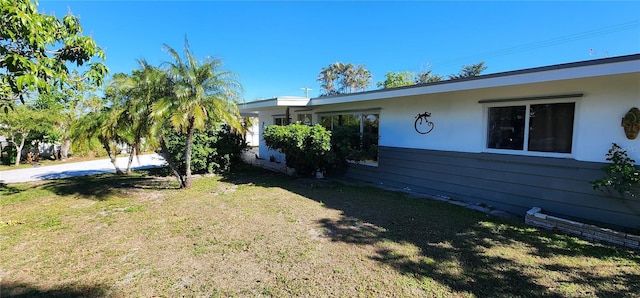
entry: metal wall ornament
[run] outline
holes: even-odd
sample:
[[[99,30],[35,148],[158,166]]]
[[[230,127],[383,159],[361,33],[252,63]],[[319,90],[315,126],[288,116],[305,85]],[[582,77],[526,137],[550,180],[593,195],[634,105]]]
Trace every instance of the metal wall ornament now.
[[[621,125],[624,129],[625,134],[628,139],[632,140],[636,139],[640,131],[640,111],[637,107],[633,107],[628,111],[622,119],[622,123]]]
[[[430,133],[433,129],[435,124],[428,119],[431,115],[432,114],[428,112],[424,112],[426,113],[418,114],[415,118],[414,127],[416,131],[420,134],[426,134]]]

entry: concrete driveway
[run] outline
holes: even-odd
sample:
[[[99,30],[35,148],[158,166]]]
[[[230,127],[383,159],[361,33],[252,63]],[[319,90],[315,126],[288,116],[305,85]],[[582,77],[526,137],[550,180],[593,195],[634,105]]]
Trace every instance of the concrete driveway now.
[[[71,163],[14,170],[0,171],[0,183],[13,183],[64,178],[79,176],[100,174],[105,173],[115,173],[115,169],[109,159]],[[138,161],[135,157],[132,166],[133,170],[155,167],[162,167],[167,165],[163,157],[157,154],[148,154],[146,155],[140,155]],[[128,162],[128,157],[118,157],[117,162],[118,166],[124,170]]]

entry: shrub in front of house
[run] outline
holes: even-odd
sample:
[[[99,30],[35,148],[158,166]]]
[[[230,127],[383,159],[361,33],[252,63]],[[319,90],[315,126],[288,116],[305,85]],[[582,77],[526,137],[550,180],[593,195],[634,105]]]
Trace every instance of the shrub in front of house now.
[[[285,159],[287,167],[294,168],[299,176],[307,176],[314,175],[318,170],[325,171],[332,161],[330,153],[331,147],[331,132],[320,125],[309,126],[297,123],[285,126],[280,126],[274,125],[266,127],[263,133],[263,137],[268,148],[272,150],[277,150],[285,154]]]
[[[601,191],[611,197],[616,197],[621,199],[630,198],[639,198],[638,192],[640,189],[640,169],[635,166],[635,160],[629,158],[626,151],[614,142],[606,155],[606,160],[612,163],[602,168],[605,173],[605,177],[596,180],[591,182],[593,188]]]
[[[241,162],[241,152],[246,148],[246,144],[241,134],[230,129],[229,125],[220,124],[208,126],[204,131],[196,131],[193,137],[193,141],[191,166],[193,173],[221,173],[230,171],[231,167]],[[168,151],[172,159],[178,167],[184,170],[187,167],[184,159],[184,147],[186,136],[185,134],[178,133],[173,130],[169,130],[165,132],[165,139]]]

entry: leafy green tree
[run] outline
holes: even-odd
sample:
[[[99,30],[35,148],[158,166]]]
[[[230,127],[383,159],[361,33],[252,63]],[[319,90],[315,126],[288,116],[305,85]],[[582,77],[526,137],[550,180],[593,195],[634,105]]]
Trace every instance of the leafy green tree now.
[[[415,84],[414,80],[415,74],[408,71],[402,72],[387,72],[385,75],[385,81],[377,82],[377,86],[385,89],[406,86],[413,85]]]
[[[71,137],[71,127],[83,114],[91,110],[100,110],[104,104],[98,96],[94,93],[96,89],[85,81],[79,79],[79,74],[72,72],[72,76],[76,78],[73,82],[60,89],[55,89],[48,93],[38,94],[33,105],[34,108],[48,114],[54,121],[53,131],[49,133],[50,136],[54,135],[58,138],[48,140],[53,141],[60,142],[60,158],[64,160],[67,159],[70,152],[72,142]]]
[[[389,72],[385,74],[385,81],[378,82],[377,86],[384,89],[391,88],[414,85],[441,81],[443,77],[439,75],[435,75],[431,74],[431,70],[416,74],[408,71],[400,72]]]
[[[76,79],[87,80],[93,84],[101,85],[109,69],[101,62],[94,62],[94,57],[104,61],[105,56],[102,50],[91,37],[81,35],[82,29],[78,18],[71,14],[65,16],[61,19],[37,11],[37,1],[23,0],[0,0],[0,104],[4,106],[4,110],[8,112],[8,107],[18,99],[23,100],[26,92],[33,91],[43,94],[72,81],[67,63],[71,63],[78,67],[88,66],[82,76]]]
[[[321,87],[323,90],[322,96],[327,96],[350,93],[360,91],[364,91],[369,86],[372,76],[370,72],[366,69],[364,65],[360,65],[356,66],[351,63],[345,64],[341,62],[337,62],[329,65],[329,66],[322,68],[317,80],[321,83]]]
[[[157,127],[170,127],[177,132],[184,133],[186,137],[184,147],[185,172],[178,171],[176,165],[169,164],[180,183],[182,188],[189,188],[192,180],[192,172],[191,163],[194,133],[205,128],[207,121],[219,123],[225,123],[233,129],[239,130],[242,128],[237,104],[242,88],[235,73],[229,71],[221,70],[222,60],[210,58],[200,62],[192,54],[187,40],[185,40],[184,58],[166,43],[164,47],[171,55],[173,61],[165,63],[168,67],[166,71],[171,89],[170,96],[164,97],[153,104],[153,108]],[[160,135],[160,144],[164,152],[167,146],[164,136]],[[168,118],[167,124],[163,121]]]
[[[425,71],[418,73],[415,79],[416,84],[422,84],[427,83],[438,82],[444,80],[444,79],[445,78],[440,75],[434,74],[433,75],[431,70],[427,70],[429,71]]]
[[[51,119],[47,117],[47,113],[39,112],[24,104],[16,104],[11,113],[0,113],[0,135],[6,136],[8,142],[14,146],[16,150],[16,157],[15,164],[16,166],[20,164],[21,154],[30,135],[31,134],[38,130],[47,129],[51,126]]]
[[[471,77],[478,76],[485,70],[487,69],[487,66],[485,66],[484,62],[480,62],[475,64],[469,65],[464,65],[460,71],[456,74],[449,75],[449,79],[454,79],[467,78]]]

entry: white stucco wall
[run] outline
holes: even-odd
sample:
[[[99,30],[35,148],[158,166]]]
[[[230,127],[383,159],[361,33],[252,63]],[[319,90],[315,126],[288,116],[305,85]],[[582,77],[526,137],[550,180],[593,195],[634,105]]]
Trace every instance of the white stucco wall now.
[[[617,143],[628,151],[630,157],[640,161],[640,139],[632,140],[627,139],[621,126],[621,119],[631,107],[640,107],[640,74],[633,75],[621,75],[603,78],[594,78],[533,84],[524,86],[495,88],[383,100],[378,106],[382,107],[380,126],[380,145],[409,148],[443,150],[466,152],[491,152],[486,146],[487,127],[486,104],[478,103],[479,100],[488,99],[516,98],[577,93],[584,93],[583,97],[565,100],[576,102],[572,153],[568,155],[558,154],[524,152],[512,150],[504,150],[500,153],[546,156],[565,158],[571,158],[582,161],[604,162],[606,153],[613,142]],[[413,127],[416,115],[427,111],[431,113],[430,119],[435,125],[433,131],[425,135],[418,134]],[[507,104],[538,103],[543,101],[518,101]]]
[[[488,99],[514,98],[579,93],[585,94],[581,98],[565,99],[576,102],[572,153],[569,155],[542,153],[520,152],[512,150],[505,150],[501,153],[546,156],[568,158],[584,161],[605,162],[604,156],[613,142],[617,143],[628,151],[630,157],[640,161],[640,139],[632,140],[627,139],[621,126],[621,119],[631,107],[640,107],[640,74],[614,76],[603,78],[594,78],[533,84],[523,86],[494,88],[397,99],[384,101],[381,105],[383,109],[380,126],[380,145],[424,149],[446,150],[466,152],[481,152],[492,151],[486,149],[487,121],[486,110],[487,104],[478,103],[479,100]],[[431,112],[431,121],[435,123],[435,128],[431,133],[424,135],[417,134],[413,128],[414,116],[425,111]],[[540,103],[544,101],[519,101],[507,104]],[[560,100],[548,100],[545,102],[554,102]]]
[[[260,141],[259,132],[259,118],[257,117],[251,117],[250,120],[251,126],[247,128],[247,130],[245,136],[247,144],[247,145],[252,147],[255,146],[259,146],[259,139]]]
[[[268,149],[262,136],[265,127],[270,125],[274,125],[274,115],[284,115],[286,108],[281,108],[268,110],[259,112],[258,133],[259,131],[259,157],[268,160],[273,155],[278,162],[285,162],[283,153]]]
[[[312,111],[305,111],[299,113],[314,113],[313,124],[318,123],[320,113],[365,109],[380,108],[379,146],[383,146],[479,153],[487,152],[569,158],[583,161],[604,162],[606,153],[614,141],[627,150],[630,157],[640,162],[640,138],[633,140],[627,139],[621,126],[621,119],[631,107],[640,107],[640,73],[546,82],[515,86],[489,88],[384,99],[343,104],[333,104],[313,107]],[[576,101],[572,154],[560,154],[486,149],[487,127],[487,106],[492,104],[479,103],[480,100],[514,98],[583,93],[582,97],[578,98],[540,101],[514,101],[506,105],[563,101]],[[430,119],[435,125],[434,130],[427,134],[418,134],[414,128],[415,116],[426,111],[431,113]],[[273,115],[284,115],[285,107],[260,112],[259,128],[261,137],[264,126],[273,125]],[[280,161],[284,161],[281,154],[268,150],[264,144],[264,140],[260,137],[260,157],[267,159],[273,154]],[[296,119],[298,114],[292,107],[291,118]]]

